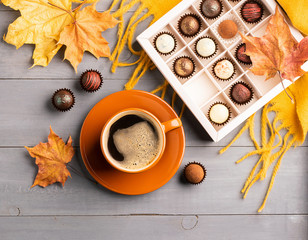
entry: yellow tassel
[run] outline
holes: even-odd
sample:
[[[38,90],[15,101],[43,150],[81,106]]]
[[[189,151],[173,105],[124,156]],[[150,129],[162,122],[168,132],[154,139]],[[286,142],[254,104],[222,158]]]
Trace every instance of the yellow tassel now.
[[[258,212],[261,212],[263,209],[265,205],[275,180],[275,178],[279,169],[281,161],[286,152],[287,152],[294,143],[295,141],[295,139],[292,139],[285,148],[283,148],[284,150],[277,162],[274,168],[271,179],[268,189],[262,204],[258,210]]]
[[[167,92],[167,88],[168,84],[165,88],[163,88],[161,96],[162,100],[163,99],[165,98],[166,90]]]
[[[134,22],[139,16],[145,8],[144,5],[140,5],[136,11],[135,11],[128,24],[125,32],[121,40],[118,41],[119,44],[117,44],[112,55],[112,60],[113,62],[112,67],[112,71],[116,71],[115,70],[118,65],[119,59],[120,54],[124,48],[127,42],[128,37],[129,33],[131,30],[131,26]]]
[[[233,139],[228,145],[219,151],[219,154],[221,154],[225,152],[241,135],[249,128],[253,121],[255,114],[253,114],[246,122],[244,126],[243,127]]]
[[[171,106],[174,110],[176,97],[177,95],[175,91],[174,90],[172,97]]]
[[[139,80],[149,68],[150,62],[151,60],[146,56],[142,59],[137,67],[134,72],[132,76],[128,82],[125,86],[126,91],[127,90],[129,90],[133,89],[136,84],[137,84]],[[139,77],[138,75],[139,72]]]
[[[162,89],[167,87],[169,83],[167,83],[169,82],[165,80],[163,84],[159,86],[155,89],[152,91],[150,92],[154,94],[162,90]]]
[[[121,39],[124,32],[124,19],[123,14],[119,16],[119,21],[120,21],[118,25],[118,31],[117,36],[118,34],[118,39],[119,39]],[[120,41],[118,40],[118,41],[115,48],[112,54],[109,58],[112,62],[114,60],[116,51],[115,50],[119,48],[118,47],[120,43]],[[111,6],[109,10],[110,11],[115,5],[119,0],[118,0],[114,2]],[[120,8],[121,10],[126,0],[122,0],[120,6]],[[115,72],[115,69],[112,68],[111,71],[114,72]],[[114,12],[113,16],[116,17],[116,15]]]
[[[128,47],[131,52],[135,55],[140,56],[142,51],[135,51],[132,46],[133,44],[133,39],[136,28],[140,22],[144,21],[147,18],[152,14],[149,12],[145,14],[142,17],[132,25],[129,31],[128,40],[127,39],[128,43]]]

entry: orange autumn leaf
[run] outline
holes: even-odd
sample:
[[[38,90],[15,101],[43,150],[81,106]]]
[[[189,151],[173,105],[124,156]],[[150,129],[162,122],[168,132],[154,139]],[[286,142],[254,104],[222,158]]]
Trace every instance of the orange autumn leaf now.
[[[296,77],[301,76],[305,73],[301,68],[302,66],[308,58],[308,37],[304,38],[299,44],[294,38],[291,33],[288,25],[279,11],[277,5],[275,14],[272,16],[266,29],[265,35],[261,38],[257,37],[246,36],[240,33],[242,37],[243,41],[246,45],[246,54],[250,56],[253,66],[250,70],[256,75],[265,75],[267,80],[274,77],[278,71],[280,73],[282,78],[294,81]]]
[[[40,143],[33,148],[25,147],[28,151],[31,157],[36,158],[36,162],[35,162],[38,166],[38,173],[34,182],[31,188],[38,185],[45,187],[56,182],[60,182],[63,186],[66,181],[68,176],[71,177],[70,173],[66,167],[66,164],[71,161],[71,160],[74,155],[74,150],[72,146],[72,139],[70,136],[66,145],[63,140],[53,132],[52,128],[50,126],[50,132],[47,143]]]
[[[95,8],[95,4],[93,4],[76,13],[76,20],[71,24],[65,27],[63,31],[61,32],[59,42],[57,42],[61,44],[66,45],[65,57],[64,58],[70,61],[76,72],[77,72],[77,67],[81,61],[83,56],[84,51],[88,51],[92,53],[96,58],[103,57],[110,57],[110,50],[107,41],[102,37],[101,33],[107,29],[115,26],[118,22],[109,12],[105,12],[101,13],[97,12]]]

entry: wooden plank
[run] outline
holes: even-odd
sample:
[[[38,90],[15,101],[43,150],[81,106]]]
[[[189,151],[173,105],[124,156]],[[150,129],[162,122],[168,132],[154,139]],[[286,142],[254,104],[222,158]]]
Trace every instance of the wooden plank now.
[[[307,239],[308,229],[307,231],[308,219],[308,215],[296,216],[247,216],[244,215],[240,216],[131,216],[105,217],[99,216],[93,217],[81,216],[73,217],[69,216],[41,217],[4,217],[0,218],[0,224],[1,238],[6,240],[29,239],[33,240],[50,239],[56,238],[60,240],[71,239],[77,240],[86,239],[96,240],[101,239],[111,239],[109,240],[124,239],[130,240],[141,239],[153,240],[160,239],[166,239],[170,240],[177,239],[213,239],[215,240],[220,239],[257,240],[261,239],[268,240],[276,239],[287,240],[294,239],[299,240],[303,240]]]
[[[108,10],[111,5],[111,3],[114,1],[112,0],[102,0],[98,1],[98,2],[96,6],[96,9],[99,11],[104,11]],[[14,11],[14,10],[10,8],[5,6],[2,4],[0,4],[0,11]],[[135,11],[138,4],[137,5],[131,8],[130,11]],[[119,6],[119,4],[116,5]],[[115,9],[117,8],[112,8]]]
[[[29,70],[33,63],[32,58],[32,53],[35,46],[27,44],[16,50],[15,46],[7,44],[2,39],[3,43],[0,47],[0,56],[7,56],[0,58],[0,79],[7,78],[36,78],[41,79],[45,78],[49,79],[76,78],[76,73],[67,60],[63,61],[65,48],[63,47],[53,59],[49,65],[45,68],[37,66]],[[103,72],[105,78],[112,79],[123,79],[127,80],[132,74],[134,70],[134,67],[121,67],[116,70],[117,74],[110,73],[111,62],[106,58],[101,58],[98,60],[92,55],[86,52],[81,63],[78,68],[78,73],[80,74],[85,70],[90,68],[97,69]],[[8,25],[16,19],[20,14],[16,11],[1,11],[0,34],[2,37],[7,31]],[[114,38],[117,34],[117,28],[107,30],[102,34],[110,44],[109,45],[112,50],[116,44]],[[122,54],[120,60],[126,62],[135,62],[138,58],[130,53],[127,49],[124,49]],[[163,77],[157,69],[153,71],[149,71],[145,74],[144,79],[163,79]],[[150,18],[140,24],[136,32],[135,36],[139,35],[149,24]],[[137,50],[142,48],[137,43],[133,45]],[[133,12],[127,14],[126,20],[127,19],[132,16]],[[14,66],[14,70],[12,70],[12,66]]]
[[[74,142],[74,146],[79,145],[79,135],[82,124],[87,114],[90,110],[99,100],[112,93],[121,90],[126,82],[125,80],[111,80],[105,79],[102,89],[95,93],[91,94],[85,92],[80,88],[78,78],[70,80],[16,80],[10,79],[4,80],[0,80],[0,110],[1,114],[0,121],[0,130],[1,134],[0,141],[0,146],[32,146],[46,139],[51,124],[55,131],[62,136],[72,135]],[[214,143],[202,127],[190,112],[187,109],[183,118],[183,122],[186,135],[186,146],[225,146],[235,135],[240,128],[237,129],[231,133],[219,143]],[[68,88],[72,89],[76,97],[76,104],[71,111],[63,113],[54,110],[50,99],[54,91],[60,88]],[[149,91],[153,89],[158,85],[162,83],[156,80],[146,80],[137,85],[137,89]],[[248,138],[248,133],[245,133],[233,146],[252,146],[252,142]],[[170,104],[170,100],[173,90],[169,87],[166,99]],[[176,107],[177,112],[180,113],[181,101],[179,100]],[[255,129],[259,129],[260,120],[257,116]],[[258,138],[260,132],[256,130],[256,137]],[[308,145],[307,139],[304,145]]]
[[[271,172],[263,182],[257,182],[251,189],[246,199],[241,199],[240,191],[250,171],[257,159],[253,157],[236,166],[234,162],[245,153],[252,150],[252,148],[234,147],[221,157],[217,155],[218,147],[188,147],[181,167],[174,177],[164,186],[158,190],[148,194],[137,196],[127,196],[116,194],[72,172],[72,179],[68,179],[64,188],[56,184],[44,188],[36,187],[30,189],[37,171],[34,161],[28,154],[26,150],[21,148],[0,149],[1,166],[0,171],[0,215],[4,216],[15,215],[86,215],[153,214],[255,214],[262,201],[267,188]],[[262,214],[308,214],[308,187],[307,176],[308,172],[307,147],[299,147],[287,153],[283,160],[273,188],[268,200],[267,205]],[[183,183],[182,173],[184,166],[190,161],[199,161],[207,167],[207,179],[201,184],[196,186]],[[87,175],[78,152],[70,164],[75,168]]]

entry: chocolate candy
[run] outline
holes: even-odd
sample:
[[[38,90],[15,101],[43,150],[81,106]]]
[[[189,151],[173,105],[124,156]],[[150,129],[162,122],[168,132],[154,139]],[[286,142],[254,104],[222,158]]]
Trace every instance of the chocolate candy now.
[[[218,28],[218,32],[222,38],[227,39],[233,38],[237,33],[238,32],[238,28],[235,22],[231,20],[225,20],[221,22]]]
[[[190,14],[183,16],[179,21],[178,26],[181,33],[183,35],[187,37],[192,37],[194,36],[200,31],[201,27],[201,21],[196,15],[192,14]]]
[[[213,19],[217,17],[221,14],[222,10],[222,3],[218,0],[203,0],[200,6],[200,10],[201,12],[206,18]]]
[[[244,64],[251,64],[252,62],[249,56],[245,54],[246,49],[246,45],[244,43],[240,44],[237,48],[236,52],[236,56],[237,60]]]
[[[52,99],[52,103],[55,108],[60,111],[66,111],[70,110],[73,106],[75,102],[75,99],[73,94],[71,90],[64,88],[56,91],[53,95]]]
[[[215,53],[217,49],[217,46],[214,40],[208,37],[202,37],[198,39],[195,45],[195,49],[197,54],[198,55],[203,58],[207,58],[213,56]]]
[[[98,90],[101,86],[103,81],[101,74],[98,71],[94,70],[88,70],[82,74],[80,78],[80,83],[82,88],[86,91],[90,92],[94,92]]]
[[[213,70],[215,76],[222,80],[230,80],[233,76],[235,72],[235,69],[233,64],[230,60],[224,59],[220,59],[222,60],[218,60],[214,65]]]
[[[246,104],[252,99],[253,95],[252,88],[247,84],[243,82],[238,82],[231,87],[230,92],[230,97],[232,101],[240,105]]]
[[[209,114],[209,118],[211,122],[217,125],[224,125],[230,119],[231,113],[229,109],[225,104],[218,102],[216,103],[215,103],[210,107]]]
[[[204,166],[200,163],[194,162],[190,162],[192,163],[187,164],[184,169],[184,176],[187,181],[192,184],[196,184],[195,185],[202,183],[206,176],[206,171]]]
[[[174,70],[175,74],[179,76],[179,77],[186,78],[192,75],[195,69],[195,65],[193,61],[190,57],[184,56],[175,60],[174,64],[173,65]]]
[[[263,13],[263,6],[259,2],[251,0],[252,1],[246,1],[248,2],[244,3],[241,9],[241,13],[242,17],[246,22],[251,23],[255,23],[259,21],[262,17]]]
[[[157,34],[159,35],[155,38],[154,43],[156,49],[159,53],[163,55],[167,55],[171,53],[175,50],[176,46],[176,42],[175,37],[171,34],[167,32],[163,32],[159,34]]]

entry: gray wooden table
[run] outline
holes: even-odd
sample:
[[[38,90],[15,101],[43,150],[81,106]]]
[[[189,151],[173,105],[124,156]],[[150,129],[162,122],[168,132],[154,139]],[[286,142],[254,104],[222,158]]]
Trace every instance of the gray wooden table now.
[[[18,50],[1,40],[0,49],[0,194],[0,240],[20,239],[169,239],[308,239],[308,184],[307,180],[308,168],[308,140],[302,146],[288,152],[285,156],[266,206],[261,215],[256,212],[261,203],[268,185],[271,172],[263,182],[258,182],[253,186],[245,200],[241,198],[240,191],[246,178],[258,158],[252,157],[237,165],[234,162],[253,148],[246,133],[224,155],[218,156],[218,150],[233,138],[237,130],[218,143],[213,143],[190,112],[186,111],[183,117],[187,146],[183,162],[177,174],[164,186],[158,190],[148,194],[139,196],[125,196],[113,193],[81,176],[72,172],[72,179],[68,179],[63,189],[58,183],[45,188],[35,187],[30,189],[38,169],[23,146],[33,146],[41,141],[46,143],[50,124],[59,135],[65,139],[71,134],[77,153],[70,164],[88,177],[80,156],[78,143],[81,125],[89,110],[101,99],[112,93],[121,90],[132,72],[133,68],[119,68],[115,74],[110,73],[110,62],[105,59],[96,60],[92,55],[86,54],[78,69],[80,73],[88,68],[98,69],[104,76],[104,87],[95,94],[87,94],[79,88],[78,76],[68,62],[62,62],[63,50],[58,54],[47,68],[36,67],[30,70],[33,46],[27,45]],[[184,185],[180,179],[184,165],[191,161],[198,161],[204,164],[208,171],[206,181],[198,186]],[[50,99],[53,92],[64,87],[72,89],[76,95],[77,103],[71,111],[66,113],[58,113],[51,107]],[[146,74],[136,88],[149,91],[164,81],[162,75],[156,70]],[[0,5],[0,35],[5,34],[9,24],[19,16],[18,12]],[[116,33],[115,29],[106,31],[104,35],[112,47],[115,45],[114,37]],[[98,10],[103,11],[109,4],[111,0],[98,3]],[[123,60],[133,60],[131,54],[123,55]],[[167,100],[171,97],[172,90],[168,89]],[[143,24],[138,31],[142,31],[147,24]],[[257,120],[256,128],[260,127]]]

